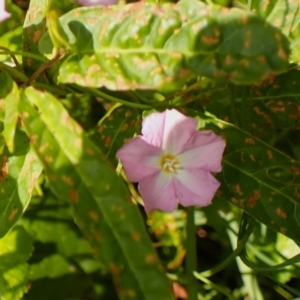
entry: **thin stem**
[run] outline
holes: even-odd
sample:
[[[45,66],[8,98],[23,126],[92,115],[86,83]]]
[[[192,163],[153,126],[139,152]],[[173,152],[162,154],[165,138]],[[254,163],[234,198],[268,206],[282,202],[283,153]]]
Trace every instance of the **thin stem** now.
[[[194,216],[194,207],[191,206],[186,209],[187,213],[186,234],[186,269],[187,279],[186,289],[187,287],[188,300],[197,300],[197,281],[195,277],[194,278],[194,273],[197,269],[197,264],[196,241],[195,227]]]
[[[38,60],[42,62],[47,62],[48,60],[47,58],[43,57],[42,56],[27,52],[21,51],[12,51],[5,47],[0,46],[0,51],[0,55],[20,55],[24,57],[27,57],[32,58]]]
[[[138,108],[145,109],[150,109],[151,107],[151,106],[139,103],[130,102],[125,100],[120,99],[107,94],[95,88],[91,88],[87,91],[94,93],[93,94],[107,100],[125,105]],[[84,89],[80,87],[75,87],[83,91]]]
[[[25,84],[28,86],[34,81],[38,78],[38,76],[48,68],[50,68],[56,61],[60,59],[63,54],[64,54],[63,51],[59,51],[55,56],[54,58],[48,61],[44,64],[39,67],[32,75]]]
[[[245,231],[242,237],[239,239],[237,247],[227,258],[218,265],[211,269],[207,271],[204,271],[200,273],[197,273],[198,275],[208,277],[213,275],[223,270],[224,269],[234,261],[236,257],[240,255],[244,250],[247,242],[255,226],[255,222],[251,222],[250,224]],[[232,231],[233,231],[230,227],[228,228]]]

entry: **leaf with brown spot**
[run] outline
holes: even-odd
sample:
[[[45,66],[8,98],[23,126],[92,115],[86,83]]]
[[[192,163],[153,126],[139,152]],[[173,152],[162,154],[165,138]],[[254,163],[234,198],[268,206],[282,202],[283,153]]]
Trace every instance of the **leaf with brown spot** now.
[[[75,47],[65,56],[63,63],[59,62],[57,80],[62,83],[72,83],[87,87],[104,87],[111,90],[159,90],[167,92],[178,90],[190,79],[195,79],[200,76],[231,82],[237,84],[251,84],[259,82],[270,75],[280,73],[287,69],[289,56],[289,41],[281,32],[256,14],[234,8],[224,11],[221,6],[209,6],[200,1],[193,1],[193,9],[190,9],[190,1],[184,0],[177,3],[164,3],[159,5],[149,2],[140,2],[123,5],[105,7],[79,8],[60,17],[61,28],[64,34],[68,39],[66,43]],[[50,36],[47,32],[42,39],[45,44],[51,44]],[[41,47],[41,52],[46,52],[46,47]]]
[[[42,172],[42,166],[32,150],[29,147],[29,143],[28,139],[23,132],[16,130],[16,142],[14,152],[10,153],[5,150],[0,159],[2,163],[0,175],[0,187],[2,194],[1,193],[0,210],[0,237],[4,236],[18,220],[22,215],[28,205],[32,195],[36,181]]]
[[[43,93],[30,87],[23,92],[19,108],[22,117],[25,111],[29,117],[21,118],[28,136],[34,135],[38,137],[32,145],[36,154],[44,166],[46,175],[55,175],[49,183],[56,196],[64,201],[68,200],[72,207],[75,222],[90,244],[95,256],[111,273],[120,299],[129,299],[126,291],[135,290],[136,299],[154,300],[161,299],[173,299],[170,289],[170,283],[161,268],[157,257],[137,208],[132,202],[126,201],[129,195],[127,187],[98,147],[88,138],[84,131],[75,131],[77,123],[70,117],[65,119],[64,123],[60,122],[61,115],[67,113],[60,100],[48,93]],[[71,187],[67,182],[61,179],[66,173],[75,185]],[[133,231],[140,235],[140,239],[136,240],[130,237]],[[48,142],[51,146],[40,152],[41,146]],[[74,147],[76,140],[81,142]],[[52,161],[47,160],[46,157],[52,157]],[[135,249],[134,256],[131,249]],[[150,258],[149,265],[146,258]],[[90,156],[91,151],[95,154]]]
[[[118,105],[115,105],[100,121],[96,127],[93,134],[90,136],[92,140],[107,156],[110,161],[115,165],[117,164],[117,160],[115,155],[118,150],[122,147],[126,140],[132,138],[136,133],[140,132],[141,121],[141,117],[137,110],[132,108]]]
[[[299,196],[300,174],[300,162],[292,160],[286,155],[262,141],[232,125],[220,120],[211,119],[206,124],[205,129],[213,129],[216,133],[225,137],[226,143],[226,147],[222,161],[223,169],[217,176],[221,183],[221,189],[222,193],[218,193],[217,197],[227,200],[238,206],[248,214],[277,232],[281,232],[292,239],[300,246],[300,238],[298,232],[300,221],[300,200]],[[251,140],[251,143],[245,143],[244,140]]]

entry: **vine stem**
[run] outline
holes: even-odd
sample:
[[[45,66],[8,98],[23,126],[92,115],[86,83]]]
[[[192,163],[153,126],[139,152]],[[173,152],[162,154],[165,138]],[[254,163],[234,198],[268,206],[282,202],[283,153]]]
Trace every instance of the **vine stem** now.
[[[186,259],[185,266],[186,270],[187,280],[186,289],[187,287],[188,300],[197,300],[197,280],[194,275],[194,273],[197,269],[197,263],[196,240],[195,228],[194,215],[194,207],[192,206],[186,209],[187,214],[186,233]]]

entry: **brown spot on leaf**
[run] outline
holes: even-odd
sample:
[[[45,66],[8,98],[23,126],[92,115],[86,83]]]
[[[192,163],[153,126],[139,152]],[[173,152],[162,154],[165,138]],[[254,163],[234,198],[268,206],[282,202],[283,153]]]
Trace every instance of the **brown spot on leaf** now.
[[[201,38],[202,42],[207,45],[214,45],[218,43],[219,43],[219,38],[214,36],[203,35]]]
[[[114,280],[115,285],[117,290],[119,294],[124,294],[124,291],[120,284],[121,281],[121,277],[119,268],[116,264],[112,263],[111,262],[108,266],[109,269],[111,273]]]
[[[97,230],[93,230],[92,235],[93,233],[93,235],[97,241],[103,241],[104,238],[103,237]]]
[[[35,43],[36,43],[40,40],[42,33],[40,30],[38,30],[34,32],[33,35],[32,41]]]
[[[240,184],[236,184],[234,187],[234,192],[240,195],[243,195],[243,192],[242,192]]]
[[[267,153],[269,159],[273,159],[274,155],[273,157],[273,152],[270,150],[268,150]]]
[[[112,142],[112,138],[110,136],[106,136],[108,137],[105,137],[104,143],[106,147],[110,147]]]
[[[99,248],[95,247],[93,247],[92,250],[95,256],[99,256],[100,251]]]
[[[252,154],[249,155],[249,156],[252,161],[255,162],[256,160],[255,156]]]
[[[247,144],[251,144],[254,145],[255,144],[255,140],[253,138],[249,137],[248,136],[245,140],[246,145]]]
[[[78,203],[79,199],[78,192],[75,190],[71,190],[70,194],[69,195],[70,201],[73,203]]]
[[[136,294],[136,293],[133,289],[129,289],[124,292],[126,293],[128,297],[133,298],[135,298]]]
[[[146,257],[146,263],[149,264],[153,264],[157,262],[157,258],[156,255],[151,253],[152,254],[148,254]]]
[[[291,165],[293,166],[289,166],[291,167],[289,168],[292,173],[296,175],[299,175],[300,173],[300,169],[295,166]]]
[[[39,152],[41,153],[45,151],[50,145],[50,144],[46,142],[47,143],[42,144],[39,148]]]
[[[90,24],[96,24],[100,21],[99,20],[98,18],[97,18],[90,17],[86,18],[87,23]]]
[[[86,151],[89,155],[93,156],[95,153],[94,149],[90,148],[87,148]]]
[[[8,221],[12,221],[16,216],[18,212],[18,209],[16,208],[14,209],[13,209],[9,215],[8,219],[10,220]]]
[[[36,135],[30,135],[29,138],[30,142],[34,144],[37,142],[38,138],[38,136]]]
[[[135,241],[140,241],[141,240],[141,236],[139,232],[135,231],[134,232],[133,231],[131,235],[132,237]]]
[[[46,155],[44,158],[45,163],[48,165],[52,163],[54,159],[53,158],[52,156]]]
[[[67,185],[72,186],[74,185],[74,183],[71,177],[67,176],[68,175],[63,175],[62,177],[63,183],[64,181]]]
[[[257,201],[258,200],[259,200],[261,196],[260,191],[256,190],[255,190],[251,196],[247,199],[247,205],[251,208],[253,208],[255,205]]]
[[[276,214],[281,218],[286,219],[287,215],[281,208],[277,208],[276,210]]]
[[[0,177],[0,183],[4,182],[8,174],[8,160],[7,156],[3,155],[2,158],[1,168]]]
[[[294,186],[293,195],[295,198],[300,198],[300,192],[298,186]]]
[[[99,215],[94,210],[90,209],[89,208],[88,213],[89,217],[95,222],[98,222],[99,218]]]
[[[233,62],[233,58],[232,55],[228,54],[227,56],[226,54],[225,60],[225,64],[226,66],[230,66]]]

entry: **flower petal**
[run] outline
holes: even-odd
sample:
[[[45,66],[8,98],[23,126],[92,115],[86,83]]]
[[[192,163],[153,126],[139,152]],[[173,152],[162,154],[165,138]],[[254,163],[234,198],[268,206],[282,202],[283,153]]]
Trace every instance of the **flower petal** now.
[[[186,145],[183,152],[178,156],[179,161],[184,168],[200,168],[206,171],[215,172],[220,172],[222,168],[221,163],[223,152],[226,145],[224,140],[219,136],[218,136],[211,131],[198,131],[193,134],[193,137]]]
[[[117,151],[116,155],[120,160],[124,168],[126,176],[129,180],[133,182],[137,182],[145,178],[153,175],[160,171],[159,160],[161,153],[160,149],[149,144],[145,141],[142,137],[138,136],[126,143],[122,148]]]
[[[172,110],[167,110],[161,113],[154,113],[146,117],[143,122],[142,129],[142,133],[146,140],[151,144],[157,147],[162,148],[165,152],[169,152],[175,155],[181,153],[184,146],[189,140],[191,136],[196,130],[197,124],[197,120],[185,116],[173,108]]]
[[[221,184],[208,172],[198,169],[192,169],[190,170],[181,170],[176,178],[174,185],[177,197],[180,203],[184,206],[206,206],[210,204],[213,198],[215,193]]]
[[[0,22],[1,22],[10,17],[10,13],[8,13],[5,9],[5,1],[3,0],[1,0],[0,9]]]
[[[176,209],[177,205],[177,199],[175,195],[175,192],[173,184],[173,180],[172,176],[166,175],[162,173],[157,174],[146,178],[141,181],[140,182],[138,187],[139,191],[142,196],[144,202],[146,213],[150,212],[151,210],[158,209],[165,211],[170,212]]]

